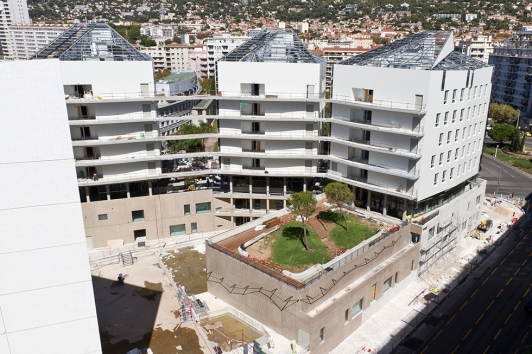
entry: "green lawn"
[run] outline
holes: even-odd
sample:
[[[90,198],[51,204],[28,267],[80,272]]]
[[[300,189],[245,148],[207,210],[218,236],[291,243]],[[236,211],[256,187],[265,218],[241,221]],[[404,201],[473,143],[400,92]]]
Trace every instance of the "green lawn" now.
[[[532,164],[531,160],[524,158],[517,158],[506,155],[499,148],[497,154],[497,159],[505,162],[528,173],[532,173]],[[483,152],[493,157],[495,153],[495,148],[489,147],[484,147]]]
[[[271,235],[274,240],[272,252],[272,261],[277,266],[283,266],[289,270],[293,267],[299,267],[324,263],[328,262],[330,258],[328,254],[326,245],[323,244],[321,240],[311,226],[307,226],[307,236],[310,250],[306,252],[304,244],[303,228],[301,222],[291,222],[284,225],[278,230]]]
[[[340,212],[329,211],[320,213],[318,217],[324,222],[331,222],[337,224],[330,233],[330,237],[336,245],[338,247],[342,247],[347,250],[359,244],[373,235],[378,231],[361,224],[356,216],[351,214],[345,214],[348,220],[349,232],[345,228],[345,222]]]

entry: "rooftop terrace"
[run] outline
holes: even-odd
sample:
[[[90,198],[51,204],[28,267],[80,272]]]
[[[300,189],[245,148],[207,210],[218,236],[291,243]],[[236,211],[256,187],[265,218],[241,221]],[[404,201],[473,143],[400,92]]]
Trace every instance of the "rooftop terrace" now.
[[[267,28],[235,49],[219,60],[224,61],[236,62],[240,61],[245,62],[277,62],[300,63],[326,63],[325,59],[309,51],[294,32],[290,29]]]

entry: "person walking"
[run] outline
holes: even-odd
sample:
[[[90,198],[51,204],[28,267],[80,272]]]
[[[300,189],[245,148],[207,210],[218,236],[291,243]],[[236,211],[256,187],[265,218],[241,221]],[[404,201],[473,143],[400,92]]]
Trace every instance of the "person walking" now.
[[[124,279],[122,273],[119,273],[118,278],[119,286],[124,286]]]

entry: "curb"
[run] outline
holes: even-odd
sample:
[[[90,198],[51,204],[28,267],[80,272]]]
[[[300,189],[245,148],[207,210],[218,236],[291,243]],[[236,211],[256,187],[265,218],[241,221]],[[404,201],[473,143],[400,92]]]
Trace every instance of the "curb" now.
[[[494,160],[511,168],[526,175],[531,178],[532,178],[532,174],[524,171],[506,162],[502,161],[498,159],[493,156],[487,154],[483,152],[483,154],[482,155],[492,160]]]

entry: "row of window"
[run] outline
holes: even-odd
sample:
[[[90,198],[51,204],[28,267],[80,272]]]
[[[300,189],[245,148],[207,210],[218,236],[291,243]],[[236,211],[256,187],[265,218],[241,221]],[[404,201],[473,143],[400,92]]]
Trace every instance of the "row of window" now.
[[[196,214],[203,214],[211,212],[211,202],[205,202],[201,203],[196,203],[195,207],[196,209]],[[145,221],[144,210],[137,210],[131,212],[133,222],[138,222]],[[186,204],[184,207],[184,215],[186,216],[191,215],[191,211],[190,204]],[[98,221],[108,220],[108,214],[98,214]]]
[[[433,227],[428,230],[428,237],[429,241],[433,236],[434,238],[436,226]],[[461,231],[463,231],[466,229],[467,225],[467,220],[465,220],[464,222],[463,220],[461,227]],[[480,201],[481,195],[478,195],[475,201],[477,207],[480,203]],[[470,207],[470,203],[468,203],[467,211],[469,212]],[[440,228],[438,223],[438,233],[440,232]],[[478,217],[478,211],[477,213],[477,219]],[[454,214],[453,212],[453,216],[454,218]]]
[[[362,312],[363,308],[364,297],[353,304],[349,310],[349,308],[344,311],[344,324],[346,324],[352,319]],[[392,277],[390,277],[383,282],[383,293],[387,292],[388,290],[392,288]],[[377,285],[376,283],[371,286],[370,298],[369,301],[371,302],[376,299]],[[320,343],[324,341],[325,337],[325,327],[321,327],[319,335],[319,339]],[[397,271],[395,274],[395,284],[399,282],[399,275]],[[413,269],[414,261],[412,261],[411,271]]]
[[[470,120],[470,116],[474,120],[475,116],[480,117],[486,113],[487,103],[485,103],[481,106],[479,104],[477,112],[477,105],[473,106],[472,111],[472,116],[471,113],[471,107],[468,107],[467,110],[466,120]],[[443,125],[446,126],[449,122],[449,115],[451,118],[451,123],[454,124],[457,118],[458,110],[454,110],[451,116],[450,114],[450,111],[445,112],[444,115]],[[441,126],[440,125],[441,113],[437,113],[435,123],[435,127]],[[465,109],[460,109],[460,115],[459,120],[460,122],[464,120]]]
[[[468,90],[468,94],[467,101],[471,100],[471,94],[473,93],[472,98],[473,100],[477,98],[477,88],[478,90],[478,98],[482,98],[482,94],[483,94],[485,98],[487,96],[487,92],[488,84],[484,85],[480,85],[480,87],[476,86],[473,88],[469,88]],[[454,89],[452,93],[452,101],[450,102],[455,103],[457,100],[457,94],[458,90]],[[449,100],[449,90],[445,90],[444,93],[444,104],[447,104]],[[465,94],[465,88],[462,88],[460,94],[460,102],[463,102]]]
[[[470,138],[472,133],[474,137],[477,133],[481,135],[482,128],[482,124],[475,123],[474,128],[472,124],[471,126],[470,124],[468,128],[463,126],[462,133],[462,140],[465,140],[466,136],[466,128],[467,128],[467,137]],[[444,137],[444,133],[440,133],[439,137],[438,146],[442,146],[443,144]],[[447,144],[450,144],[452,139],[452,131],[448,131],[447,134]],[[454,140],[456,143],[459,139],[460,129],[456,129],[455,132]],[[478,124],[478,128],[477,130],[477,126]]]
[[[481,141],[483,140],[479,138],[478,143],[478,147],[477,145],[477,141],[473,141],[473,147],[471,150],[471,144],[470,142],[467,146],[467,156],[468,156],[473,152],[476,150],[480,151],[482,146]],[[459,153],[460,149],[459,147],[455,149],[454,159],[456,162],[459,158]],[[448,164],[451,162],[452,149],[447,152],[447,156],[446,160]],[[431,160],[431,168],[435,168],[436,155],[432,155]],[[439,157],[439,166],[443,165],[444,157],[444,153],[442,152]],[[466,155],[466,145],[463,145],[462,150],[462,154],[461,158],[464,158]]]
[[[464,174],[469,171],[471,171],[471,167],[475,168],[477,164],[477,157],[474,157],[474,159],[463,163],[463,170],[462,168],[462,164],[458,165],[457,170],[456,177],[459,177],[461,172]],[[447,170],[443,170],[442,175],[441,182],[442,184],[446,182],[447,174]],[[455,168],[454,167],[450,169],[449,174],[449,180],[453,180],[454,176],[454,172]],[[435,173],[434,178],[434,186],[438,185],[439,179],[439,173]]]

